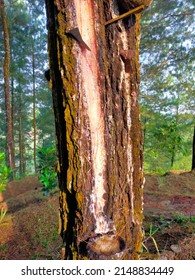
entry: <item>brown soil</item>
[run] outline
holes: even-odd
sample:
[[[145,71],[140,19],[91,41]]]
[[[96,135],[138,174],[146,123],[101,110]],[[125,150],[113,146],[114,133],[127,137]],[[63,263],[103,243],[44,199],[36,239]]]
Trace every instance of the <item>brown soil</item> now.
[[[169,218],[174,216],[180,214],[187,216],[195,216],[195,172],[187,172],[178,174],[178,171],[177,174],[172,173],[168,175],[162,176],[150,175],[146,175],[146,182],[144,190],[144,208],[145,214],[165,216],[165,218]]]
[[[146,253],[146,258],[169,259],[195,259],[195,172],[177,172],[170,172],[164,176],[150,175],[146,175],[146,181],[144,191],[144,216],[145,236],[144,243],[150,254]],[[156,254],[159,249],[160,255]]]
[[[0,208],[7,209],[5,217],[0,224],[0,259],[16,260],[25,259],[23,260],[32,259],[60,259],[60,251],[62,246],[62,242],[58,232],[58,195],[54,194],[49,196],[44,196],[41,190],[43,186],[39,183],[37,178],[32,176],[33,177],[27,177],[19,181],[10,182],[6,190],[1,194],[0,201]]]
[[[144,191],[144,219],[145,235],[143,243],[144,245],[141,259],[195,259],[195,173],[191,172],[186,173],[180,172],[167,174],[166,176],[146,175],[146,181]],[[30,176],[20,180],[9,183],[7,190],[0,194],[0,209],[7,209],[5,217],[0,222],[0,259],[60,259],[60,254],[62,246],[62,241],[58,233],[58,192],[48,196],[44,196],[41,190],[42,187],[35,176]]]

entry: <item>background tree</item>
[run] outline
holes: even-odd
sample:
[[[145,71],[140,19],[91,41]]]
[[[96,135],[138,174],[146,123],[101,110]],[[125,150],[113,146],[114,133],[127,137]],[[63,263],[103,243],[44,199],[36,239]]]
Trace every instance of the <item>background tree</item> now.
[[[194,104],[195,96],[193,71],[194,65],[194,1],[155,1],[150,9],[143,14],[142,21],[142,28],[143,34],[141,42],[141,67],[142,71],[141,88],[141,94],[142,118],[144,127],[145,141],[144,145],[145,151],[145,170],[165,172],[171,168],[191,170],[192,144],[194,121],[194,112],[195,108]]]
[[[9,33],[6,16],[5,11],[5,5],[4,0],[1,0],[0,5],[1,13],[1,17],[3,29],[4,39],[4,81],[5,101],[6,122],[6,143],[7,153],[6,151],[7,161],[8,167],[12,170],[13,170],[15,166],[14,155],[14,147],[13,130],[12,132],[13,126],[12,113],[11,109],[10,90],[10,46]]]
[[[194,128],[194,132],[193,139],[192,154],[192,170],[195,170],[195,125]]]
[[[139,116],[138,96],[139,92],[139,64],[140,12],[150,1],[96,1],[92,0],[84,1],[63,1],[46,1],[48,23],[50,68],[59,158],[58,169],[59,183],[61,191],[60,200],[61,233],[64,244],[64,259],[137,259],[142,244],[142,186],[143,182],[142,165],[141,128]],[[107,21],[131,9],[137,8],[138,4],[138,9],[125,19],[108,24]],[[115,254],[121,252],[120,256]]]
[[[10,84],[11,101],[12,129],[14,137],[15,147],[16,175],[23,175],[26,173],[34,172],[36,165],[37,147],[54,145],[55,141],[55,135],[54,118],[52,108],[52,97],[49,89],[49,85],[44,76],[44,71],[48,68],[46,23],[44,7],[44,1],[18,1],[6,0],[6,6],[7,22],[10,33],[10,46],[11,54],[10,73],[9,86]],[[1,95],[0,102],[0,123],[1,139],[0,143],[1,151],[6,152],[5,143],[5,102],[2,94],[4,90],[2,80],[0,78],[0,91]],[[1,50],[4,42],[0,40]],[[0,61],[0,66],[4,55],[3,52]],[[0,71],[1,78],[3,74],[1,66]],[[0,28],[2,31],[2,24]]]

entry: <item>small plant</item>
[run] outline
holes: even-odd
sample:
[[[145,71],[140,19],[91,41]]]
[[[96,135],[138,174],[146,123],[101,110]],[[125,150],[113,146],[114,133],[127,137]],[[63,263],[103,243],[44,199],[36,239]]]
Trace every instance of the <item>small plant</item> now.
[[[7,212],[7,210],[5,210],[2,208],[1,207],[0,218],[0,225],[4,224],[3,223],[3,221]]]
[[[164,178],[162,176],[158,176],[158,187],[159,189],[163,187],[164,183]]]
[[[154,228],[152,224],[151,224],[149,229],[149,233],[148,235],[144,240],[142,244],[145,249],[146,249],[147,253],[149,253],[149,251],[146,245],[144,244],[150,239],[153,241],[157,254],[159,254],[159,251],[157,243],[154,237],[152,236],[160,229],[158,228]]]
[[[195,223],[195,216],[190,216],[190,222]]]
[[[175,222],[179,224],[183,224],[184,222],[184,224],[190,219],[184,215],[180,214],[177,214],[174,219]]]
[[[167,227],[172,223],[172,219],[166,219],[162,216],[160,216],[159,221],[159,225],[158,226],[160,230],[161,230]]]
[[[44,195],[46,195],[52,190],[57,187],[57,182],[56,163],[57,165],[56,158],[56,149],[53,147],[49,147],[47,148],[43,148],[39,149],[38,154],[39,168],[38,166],[39,180],[43,185],[43,189]]]
[[[9,174],[10,174],[9,169],[5,164],[5,155],[2,153],[0,153],[0,192],[4,191],[8,182],[8,178]]]
[[[195,217],[193,216],[189,216],[189,217],[182,214],[178,213],[173,219],[174,222],[180,224],[185,224],[189,222],[194,223],[195,223]]]

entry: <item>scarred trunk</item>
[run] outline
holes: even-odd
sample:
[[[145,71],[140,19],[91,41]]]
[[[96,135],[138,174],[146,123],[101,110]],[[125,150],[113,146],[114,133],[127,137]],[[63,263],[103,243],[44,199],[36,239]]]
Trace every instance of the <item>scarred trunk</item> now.
[[[56,5],[46,0],[48,23],[50,68],[56,126],[57,141],[59,156],[58,172],[60,189],[60,231],[64,244],[64,259],[137,259],[140,251],[142,240],[142,188],[143,184],[142,155],[142,140],[138,101],[139,87],[139,64],[140,12],[144,7],[146,1],[139,1],[142,6],[126,18],[118,20],[110,24],[105,24],[111,19],[126,12],[123,1],[112,1],[92,0],[82,1],[78,0],[70,1],[57,0]],[[135,9],[135,1],[129,1]]]

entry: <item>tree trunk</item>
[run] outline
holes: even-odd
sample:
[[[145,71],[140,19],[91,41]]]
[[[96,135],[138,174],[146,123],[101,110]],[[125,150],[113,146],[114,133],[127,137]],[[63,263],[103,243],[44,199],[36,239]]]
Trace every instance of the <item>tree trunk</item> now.
[[[20,176],[23,176],[25,173],[25,154],[24,141],[23,124],[23,120],[22,103],[22,95],[21,90],[20,88],[19,97],[19,110],[18,114],[19,130],[19,168]]]
[[[139,88],[139,64],[140,12],[145,6],[140,7],[128,17],[109,24],[105,22],[128,10],[123,4],[129,2],[134,9],[137,1],[107,1],[99,0],[74,1],[58,0],[54,2],[46,0],[51,83],[52,87],[59,161],[58,166],[58,174],[60,190],[60,232],[64,242],[63,259],[138,259],[142,241],[142,213],[143,199],[142,195],[143,181],[142,139],[138,100]],[[138,1],[140,5],[149,1]]]
[[[193,141],[192,146],[192,170],[195,170],[195,125],[194,127]]]
[[[15,146],[14,131],[14,106],[15,108],[14,104],[15,106],[14,101],[14,80],[12,76],[11,81],[11,113],[12,129],[12,135],[13,143],[12,147],[13,151],[13,165],[15,169]],[[13,179],[15,176],[15,170],[13,170]]]
[[[10,92],[10,52],[9,33],[6,20],[5,9],[5,5],[4,0],[1,0],[0,2],[1,16],[3,28],[4,38],[4,48],[5,52],[4,63],[4,78],[5,96],[5,100],[6,120],[6,133],[7,151],[6,155],[7,159],[7,164],[10,169],[13,170],[15,166],[14,165],[14,157],[13,146],[14,144],[12,126],[12,113],[11,109]]]
[[[36,117],[36,85],[35,68],[35,58],[34,49],[33,47],[32,58],[32,66],[33,76],[32,74],[33,80],[33,131],[34,129],[33,135],[34,135],[33,139],[34,153],[33,151],[34,167],[36,173],[36,167],[37,169],[36,164],[37,166],[36,161],[36,144],[37,140],[36,138],[37,134]]]
[[[171,157],[171,167],[172,169],[175,161],[175,157],[176,145],[174,142],[172,146]]]

